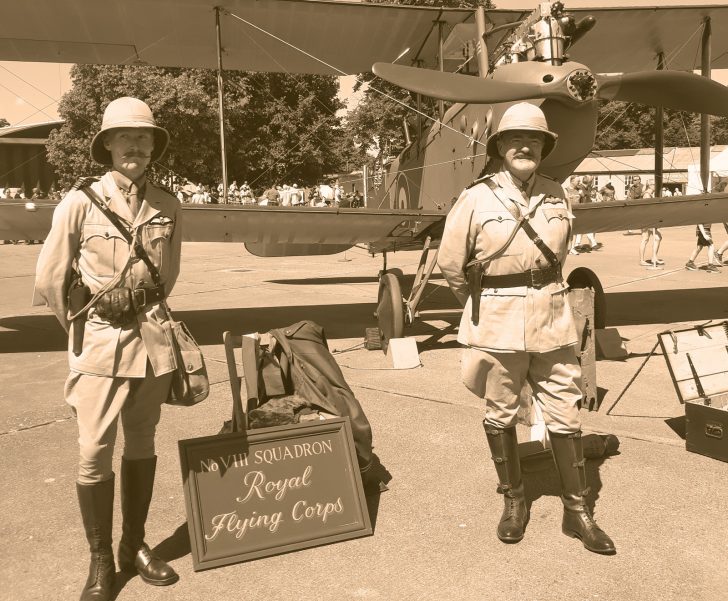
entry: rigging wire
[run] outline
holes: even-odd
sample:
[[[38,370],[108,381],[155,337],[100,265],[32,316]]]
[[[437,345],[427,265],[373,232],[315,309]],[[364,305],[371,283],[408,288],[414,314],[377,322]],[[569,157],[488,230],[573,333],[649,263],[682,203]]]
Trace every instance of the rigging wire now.
[[[701,23],[685,40],[681,45],[669,52],[665,58],[665,63],[666,65],[674,59],[691,41],[696,35],[704,29],[705,24]],[[617,111],[619,107],[615,107],[608,113],[607,113],[597,125],[598,128]],[[605,129],[602,133],[608,132],[610,128],[615,125],[624,112],[628,109],[631,103],[627,103],[627,105],[616,118],[612,124]],[[650,66],[646,64],[643,70]],[[693,64],[695,65],[695,60]]]
[[[263,33],[318,62],[330,69],[335,71],[342,76],[347,76],[351,75],[332,65],[323,60],[316,57],[304,50],[286,41],[272,33],[237,15],[231,12],[226,9],[222,9],[225,13],[238,20]],[[376,88],[370,84],[369,86],[372,90],[419,115],[430,121],[437,122],[437,119],[405,103],[385,92]],[[468,138],[465,134],[454,128],[444,123],[440,123],[442,127],[449,129],[459,135]],[[483,145],[485,145],[477,140],[474,142]]]

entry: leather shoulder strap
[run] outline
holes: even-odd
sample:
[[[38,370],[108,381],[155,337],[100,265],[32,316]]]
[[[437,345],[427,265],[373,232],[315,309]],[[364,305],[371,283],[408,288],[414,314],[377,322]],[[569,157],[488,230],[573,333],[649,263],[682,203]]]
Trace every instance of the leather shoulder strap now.
[[[162,286],[161,277],[157,268],[152,262],[138,237],[134,237],[130,231],[123,224],[120,217],[109,208],[107,204],[102,201],[89,186],[79,188],[91,201],[103,213],[122,235],[125,239],[132,247],[137,256],[145,263],[151,275],[153,281],[156,286]]]
[[[485,182],[500,202],[518,221],[519,217],[523,222],[521,226],[524,231],[534,243],[551,265],[555,267],[559,267],[560,263],[557,256],[543,241],[527,220],[523,219],[520,210],[515,203],[504,197],[501,188],[491,179],[486,179]]]

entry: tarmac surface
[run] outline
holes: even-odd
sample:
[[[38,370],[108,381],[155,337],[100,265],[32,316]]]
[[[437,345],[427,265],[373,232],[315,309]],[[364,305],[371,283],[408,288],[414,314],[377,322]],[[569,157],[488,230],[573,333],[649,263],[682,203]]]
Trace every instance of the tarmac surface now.
[[[695,242],[694,227],[663,229],[664,270],[648,270],[638,264],[639,236],[600,234],[603,250],[569,258],[565,272],[582,265],[597,272],[607,294],[607,326],[617,328],[630,354],[626,361],[597,361],[601,409],[582,413],[584,432],[614,433],[620,440],[619,455],[587,463],[596,519],[617,545],[617,555],[604,557],[586,551],[579,542],[560,533],[561,507],[556,473],[550,461],[530,466],[524,477],[532,515],[523,542],[504,546],[494,534],[503,505],[482,427],[483,405],[460,384],[456,302],[436,269],[421,309],[442,311],[424,315],[406,333],[417,339],[422,367],[396,371],[382,352],[362,349],[364,329],[372,326],[381,258],[357,248],[334,256],[265,259],[249,255],[238,244],[184,243],[182,273],[169,303],[204,348],[212,385],[210,398],[194,408],[164,407],[157,437],[158,469],[146,540],[180,573],[180,582],[170,587],[150,587],[137,578],[118,577],[118,600],[263,599],[267,601],[412,600],[691,600],[720,601],[728,598],[728,464],[684,450],[684,413],[659,350],[647,360],[661,330],[728,318],[728,267],[717,274],[683,269]],[[332,351],[373,426],[375,451],[391,477],[388,491],[367,498],[374,534],[370,536],[199,572],[193,572],[177,440],[216,434],[230,413],[231,395],[221,335],[224,330],[245,333],[285,326],[305,318],[324,325]],[[10,601],[77,599],[87,574],[88,554],[75,495],[77,451],[75,423],[62,397],[67,370],[64,333],[46,307],[30,307],[34,268],[40,246],[0,246],[0,454],[3,458],[0,536],[0,598]],[[402,268],[411,283],[420,253],[404,252],[388,256],[388,266]],[[121,530],[117,487],[114,544]],[[726,237],[717,225],[713,230],[719,243]],[[116,472],[119,466],[121,439],[117,441]]]

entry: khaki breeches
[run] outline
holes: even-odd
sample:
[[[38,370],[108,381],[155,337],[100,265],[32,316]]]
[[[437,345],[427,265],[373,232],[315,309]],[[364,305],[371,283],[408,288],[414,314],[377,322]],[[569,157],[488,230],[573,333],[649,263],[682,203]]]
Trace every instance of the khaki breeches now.
[[[530,384],[536,401],[542,410],[547,428],[552,432],[567,434],[580,430],[578,403],[583,396],[579,388],[581,371],[573,345],[552,351],[540,353],[521,351],[504,353],[492,352],[467,346],[462,353],[462,380],[469,390],[486,401],[486,414],[484,423],[497,428],[506,428],[516,424],[520,394],[525,382]]]
[[[124,434],[124,458],[132,460],[153,457],[155,453],[154,439],[161,412],[161,405],[167,399],[172,377],[171,373],[155,377],[148,362],[146,378],[120,378],[90,375],[71,372],[65,384],[65,400],[72,408],[77,420],[79,435],[78,441],[80,453],[78,483],[91,484],[109,479],[112,475],[112,462],[119,416],[121,417]]]

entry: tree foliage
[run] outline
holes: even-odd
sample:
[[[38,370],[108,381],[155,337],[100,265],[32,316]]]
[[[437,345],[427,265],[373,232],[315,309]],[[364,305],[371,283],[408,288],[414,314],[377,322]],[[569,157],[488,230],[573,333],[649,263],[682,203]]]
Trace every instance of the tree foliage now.
[[[48,145],[48,156],[63,184],[67,185],[80,175],[99,173],[103,168],[93,163],[89,155],[90,142],[100,127],[104,108],[111,100],[123,96],[133,96],[144,100],[151,108],[158,124],[170,132],[170,148],[156,168],[163,172],[167,170],[193,181],[215,184],[221,180],[221,162],[216,71],[211,70],[125,66],[77,65],[71,69],[72,87],[59,104],[59,114],[65,121],[63,126],[51,134]],[[335,112],[342,106],[337,97],[338,87],[335,77],[262,73],[226,72],[224,91],[228,180],[247,180],[258,189],[283,181],[309,183],[340,167],[342,157],[336,150],[341,123]]]
[[[654,146],[656,109],[637,104],[617,101],[608,101],[600,104],[595,149],[604,150],[630,148],[650,148]],[[664,135],[664,147],[697,146],[700,140],[700,118],[698,114],[672,110],[665,110],[663,119]],[[711,117],[711,144],[728,144],[728,119],[721,117]]]
[[[10,123],[7,119],[3,118],[0,118],[0,127],[6,127],[10,125]]]

